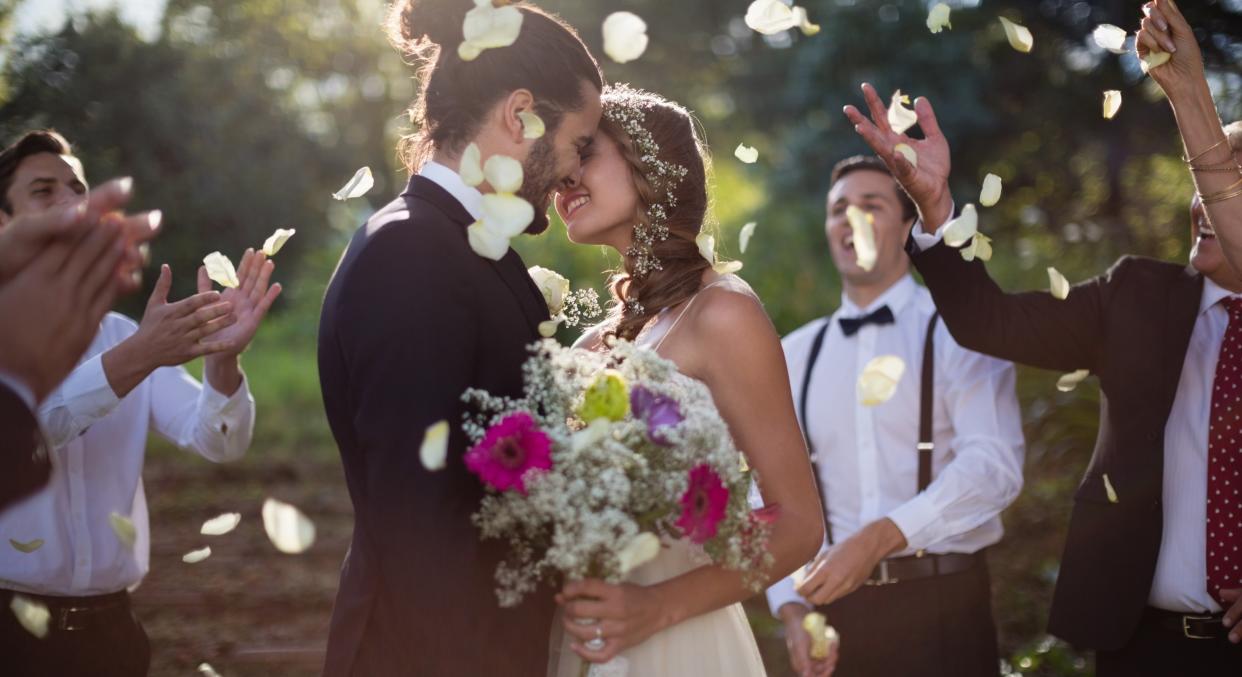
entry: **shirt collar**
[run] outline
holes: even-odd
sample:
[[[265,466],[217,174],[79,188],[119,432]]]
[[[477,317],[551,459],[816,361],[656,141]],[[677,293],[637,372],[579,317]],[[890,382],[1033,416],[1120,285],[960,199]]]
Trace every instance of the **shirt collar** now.
[[[419,175],[430,180],[442,188],[458,201],[467,212],[476,220],[481,219],[482,213],[483,194],[477,189],[466,184],[456,172],[444,165],[434,161],[428,160],[419,171]]]
[[[1224,299],[1236,295],[1217,284],[1205,276],[1199,312],[1200,316],[1205,313]]]
[[[894,315],[898,315],[913,296],[916,285],[911,275],[907,274],[891,286],[865,308],[860,308],[852,302],[843,291],[840,314],[845,317],[855,317],[869,314],[882,306],[887,305]]]

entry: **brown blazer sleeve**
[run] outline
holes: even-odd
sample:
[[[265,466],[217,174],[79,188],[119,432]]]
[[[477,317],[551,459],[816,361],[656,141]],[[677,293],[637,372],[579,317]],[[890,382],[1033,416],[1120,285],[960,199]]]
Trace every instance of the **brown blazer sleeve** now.
[[[21,398],[6,386],[0,384],[0,509],[38,490],[46,484],[50,475],[50,464],[35,415]]]

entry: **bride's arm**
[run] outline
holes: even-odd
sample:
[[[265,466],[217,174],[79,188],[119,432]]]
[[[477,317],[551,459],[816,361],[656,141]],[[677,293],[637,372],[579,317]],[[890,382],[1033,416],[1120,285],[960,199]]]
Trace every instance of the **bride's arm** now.
[[[722,290],[708,290],[703,295],[670,350],[683,370],[707,383],[718,408],[758,478],[765,505],[780,507],[769,544],[774,561],[769,580],[779,580],[813,558],[824,539],[822,514],[803,437],[797,423],[785,362],[777,333],[756,299]],[[594,580],[568,584],[557,600],[565,604],[565,630],[578,639],[574,649],[586,659],[601,663],[661,630],[704,613],[744,600],[755,594],[739,572],[708,565],[653,586],[611,585]],[[595,625],[578,625],[573,619],[599,619],[606,643],[601,651],[586,650],[583,642],[595,637]]]

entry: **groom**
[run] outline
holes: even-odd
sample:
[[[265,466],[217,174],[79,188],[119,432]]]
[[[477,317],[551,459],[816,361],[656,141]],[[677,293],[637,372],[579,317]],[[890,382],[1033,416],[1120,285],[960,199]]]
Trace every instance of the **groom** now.
[[[426,60],[413,119],[421,125],[407,162],[412,178],[399,197],[375,214],[353,237],[326,291],[319,332],[319,363],[322,392],[331,429],[339,447],[355,514],[355,528],[333,613],[324,674],[333,677],[360,676],[545,675],[553,606],[551,596],[535,596],[517,609],[500,609],[495,593],[494,571],[504,552],[499,541],[481,542],[470,518],[483,496],[482,486],[461,461],[468,442],[461,430],[463,390],[477,387],[499,396],[520,396],[527,345],[539,339],[538,322],[548,319],[548,309],[517,253],[510,249],[498,263],[475,254],[467,242],[467,227],[479,218],[484,195],[464,183],[457,173],[461,153],[473,140],[485,158],[499,153],[523,161],[526,181],[520,194],[537,208],[532,232],[545,230],[550,193],[577,180],[581,153],[590,142],[600,119],[602,76],[598,65],[571,27],[558,18],[524,2],[520,34],[511,46],[487,50],[466,62],[457,54],[467,2],[408,0],[394,4],[390,24],[393,41]],[[443,419],[452,427],[446,468],[431,472],[420,463],[420,444],[427,427]],[[535,112],[547,125],[540,139],[525,139],[520,113]]]

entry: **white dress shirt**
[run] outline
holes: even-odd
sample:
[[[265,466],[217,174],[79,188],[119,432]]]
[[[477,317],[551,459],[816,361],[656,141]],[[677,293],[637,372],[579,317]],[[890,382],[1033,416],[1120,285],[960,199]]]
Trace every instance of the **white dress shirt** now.
[[[435,161],[427,160],[419,171],[419,175],[432,181],[442,188],[456,199],[474,219],[479,220],[482,216],[483,195],[477,188],[467,185],[461,178],[459,174],[446,166]]]
[[[148,432],[151,428],[179,446],[217,462],[239,459],[249,446],[254,426],[254,403],[245,381],[230,398],[193,379],[183,367],[160,367],[123,398],[118,399],[107,380],[102,365],[102,354],[135,333],[138,325],[122,315],[111,313],[102,320],[100,329],[76,369],[40,407],[38,416],[50,443],[53,470],[47,487],[0,513],[0,588],[52,595],[79,596],[111,593],[138,585],[149,567],[149,522],[141,475]],[[138,535],[132,548],[122,544],[109,523],[113,512],[131,519]],[[20,542],[45,541],[35,552],[24,553],[9,545],[9,539]]]
[[[999,514],[1020,494],[1024,448],[1013,364],[962,349],[939,320],[936,325],[932,482],[922,494],[917,491],[921,366],[927,325],[935,309],[929,292],[906,275],[866,308],[859,308],[843,295],[841,308],[828,319],[830,325],[813,372],[807,400],[807,428],[818,462],[820,485],[824,490],[834,542],[839,543],[874,520],[889,517],[905,536],[909,547],[895,557],[923,550],[933,553],[973,553],[998,542],[1004,533]],[[855,385],[866,363],[880,355],[897,355],[907,365],[893,398],[872,408],[859,404]],[[825,320],[816,320],[783,339],[790,380],[797,402],[814,336]],[[852,338],[844,335],[838,318],[863,316],[887,304],[896,322],[886,325],[866,324]],[[774,614],[788,601],[807,602],[796,593],[792,575],[769,588],[768,599]]]

